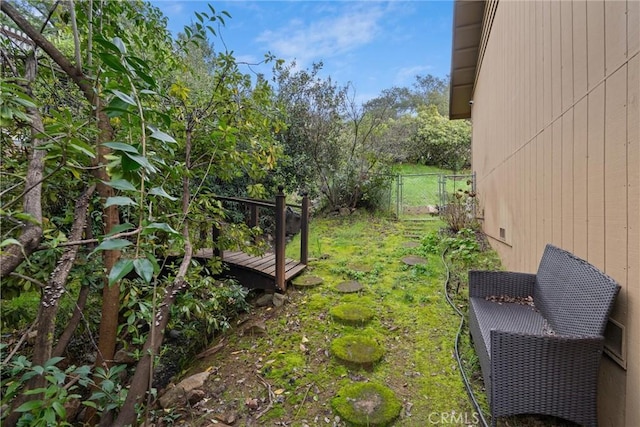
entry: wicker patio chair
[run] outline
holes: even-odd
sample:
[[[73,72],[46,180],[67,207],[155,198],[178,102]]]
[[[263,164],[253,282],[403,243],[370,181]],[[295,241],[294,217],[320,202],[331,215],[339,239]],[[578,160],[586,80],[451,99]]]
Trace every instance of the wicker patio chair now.
[[[547,245],[536,274],[508,272],[469,271],[470,306],[469,311],[469,328],[479,360],[491,409],[492,425],[496,425],[498,417],[520,414],[545,414],[559,417],[588,426],[597,426],[597,393],[598,371],[604,344],[603,333],[616,296],[620,288],[614,280],[587,262],[566,251],[551,245]],[[526,304],[528,297],[533,297],[534,306]]]

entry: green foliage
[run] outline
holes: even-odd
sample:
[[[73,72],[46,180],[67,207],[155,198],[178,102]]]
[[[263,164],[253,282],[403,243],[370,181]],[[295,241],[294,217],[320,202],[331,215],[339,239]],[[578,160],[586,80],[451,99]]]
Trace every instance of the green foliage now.
[[[121,383],[119,376],[126,369],[126,365],[117,365],[106,370],[100,367],[96,368],[93,377],[90,365],[77,367],[73,365],[63,369],[57,366],[63,359],[62,357],[51,358],[41,366],[32,364],[24,355],[12,357],[8,364],[2,366],[2,405],[10,403],[19,393],[23,392],[27,383],[40,375],[45,381],[43,387],[31,389],[23,393],[36,398],[26,402],[17,408],[17,412],[23,413],[18,422],[18,426],[55,426],[72,425],[67,422],[66,405],[72,401],[81,399],[83,405],[97,409],[99,414],[120,407],[126,396],[126,390]],[[88,398],[83,398],[88,387],[96,387],[97,383],[97,388]],[[96,383],[95,379],[101,380]]]
[[[438,112],[435,106],[430,106],[419,110],[417,120],[417,133],[412,137],[409,160],[423,163],[457,171],[469,166],[471,158],[471,126],[469,122],[462,120],[450,120]]]
[[[307,70],[295,71],[295,64],[285,67],[277,65],[275,69],[278,99],[288,126],[277,136],[283,146],[286,157],[275,173],[277,180],[286,183],[289,191],[307,190],[312,197],[322,194],[325,209],[331,211],[343,207],[361,207],[373,210],[379,207],[388,189],[389,179],[388,159],[381,148],[381,142],[375,135],[384,118],[383,112],[376,110],[369,111],[357,106],[352,97],[349,86],[340,86],[330,79],[322,79],[318,75],[322,68],[322,62]]]
[[[29,95],[25,93],[24,88],[18,84],[21,80],[14,82],[4,78],[0,80],[0,127],[4,127],[13,126],[16,121],[27,123],[31,123],[31,118],[23,111],[27,108],[35,108],[36,106],[33,99]]]
[[[233,280],[217,281],[208,276],[198,276],[196,272],[191,281],[191,287],[179,296],[176,303],[172,308],[169,328],[180,331],[187,339],[192,349],[199,349],[206,345],[215,333],[225,332],[230,326],[231,319],[239,313],[248,311],[250,307],[246,300],[249,291]]]
[[[42,366],[34,365],[24,356],[18,356],[9,361],[7,365],[2,367],[2,405],[10,403],[23,388],[27,382],[37,376],[42,376],[45,382],[43,387],[31,389],[26,392],[27,395],[37,395],[35,399],[26,402],[15,409],[22,414],[18,422],[17,426],[36,426],[69,425],[66,421],[66,413],[65,404],[82,396],[77,393],[80,385],[85,386],[90,382],[89,377],[90,370],[88,366],[77,367],[71,366],[63,371],[55,365],[63,358],[53,358],[49,360]],[[68,380],[72,378],[78,381],[78,386],[71,383],[67,385]]]

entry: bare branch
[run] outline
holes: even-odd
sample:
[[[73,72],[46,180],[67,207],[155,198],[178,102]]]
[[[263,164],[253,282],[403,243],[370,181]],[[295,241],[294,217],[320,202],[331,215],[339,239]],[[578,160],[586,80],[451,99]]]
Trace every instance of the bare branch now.
[[[80,41],[79,36],[76,17],[75,10],[75,5],[73,0],[68,0],[69,6],[69,10],[72,27],[74,42],[75,51],[76,69],[78,73],[82,73],[82,62]]]
[[[31,277],[14,272],[10,272],[10,276],[19,278],[30,282],[34,284],[43,289],[46,286],[43,283]]]

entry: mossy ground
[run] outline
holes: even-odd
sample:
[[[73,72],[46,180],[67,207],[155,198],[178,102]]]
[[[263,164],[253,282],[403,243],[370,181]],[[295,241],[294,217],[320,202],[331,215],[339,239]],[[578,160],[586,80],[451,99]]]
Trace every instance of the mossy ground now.
[[[394,425],[403,426],[428,425],[434,414],[473,413],[452,353],[459,320],[444,299],[444,268],[436,255],[428,255],[428,265],[408,266],[401,262],[403,256],[417,254],[419,249],[402,247],[406,240],[403,223],[358,214],[345,218],[314,219],[311,224],[310,257],[317,259],[310,263],[307,274],[322,277],[325,281],[317,287],[300,289],[291,286],[287,292],[288,302],[281,308],[256,308],[249,316],[263,318],[267,335],[248,337],[229,332],[225,349],[194,366],[191,373],[207,369],[213,372],[209,380],[210,398],[207,402],[208,414],[196,416],[193,410],[187,417],[191,425],[204,425],[216,412],[235,411],[242,426],[251,419],[252,425],[325,425],[327,421],[341,426],[329,402],[341,388],[355,381],[371,381],[387,385],[402,401],[404,412]],[[348,369],[331,355],[330,344],[336,337],[359,332],[374,338],[384,346],[385,356],[371,372]],[[355,303],[375,307],[376,315],[365,328],[340,324],[332,319],[329,309],[342,303]],[[359,280],[366,288],[357,294],[338,294],[332,288],[344,280]],[[432,221],[422,223],[424,235],[439,230],[443,223]],[[259,398],[260,407],[252,410],[245,405],[246,399]],[[280,393],[270,399],[262,379]],[[295,257],[298,243],[295,239],[288,247],[288,256]],[[273,409],[261,414],[271,400]],[[353,265],[370,267],[353,269]]]

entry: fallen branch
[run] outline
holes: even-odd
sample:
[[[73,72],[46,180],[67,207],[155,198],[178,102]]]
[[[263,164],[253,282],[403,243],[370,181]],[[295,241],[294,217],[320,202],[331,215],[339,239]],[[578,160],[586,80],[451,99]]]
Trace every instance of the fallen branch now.
[[[311,382],[308,386],[301,402],[297,411],[295,415],[294,420],[297,419],[300,412],[305,402],[309,392],[311,388],[314,384],[314,382]]]
[[[224,338],[222,338],[222,339],[219,343],[214,346],[207,349],[196,355],[196,359],[202,359],[206,357],[208,357],[215,354],[219,351],[226,346],[226,342]]]
[[[256,419],[260,418],[268,412],[273,407],[273,403],[275,396],[275,395],[271,389],[271,385],[258,374],[256,373],[257,378],[260,380],[265,387],[267,389],[269,402],[265,409],[264,409],[259,413],[256,415]]]

